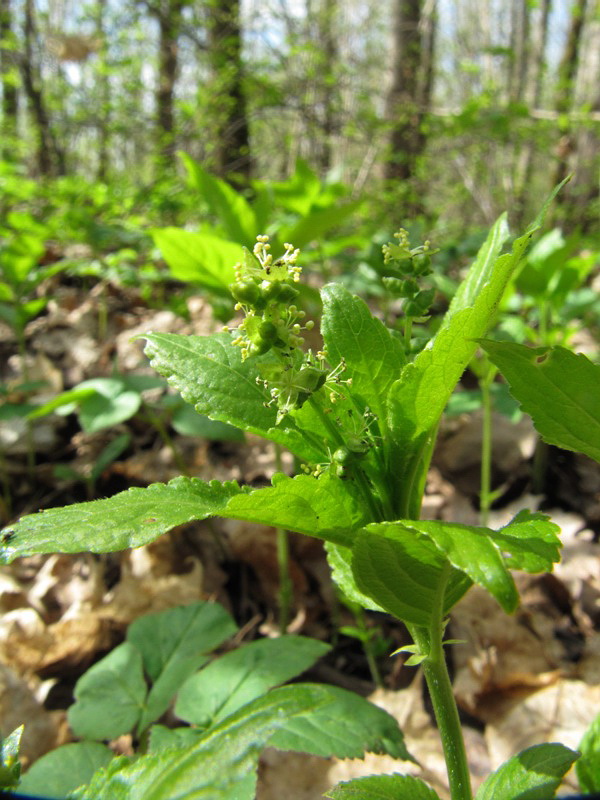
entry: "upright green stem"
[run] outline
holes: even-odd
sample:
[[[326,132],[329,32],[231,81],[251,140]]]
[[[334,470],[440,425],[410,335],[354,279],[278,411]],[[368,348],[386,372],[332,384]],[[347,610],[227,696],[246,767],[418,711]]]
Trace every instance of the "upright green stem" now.
[[[431,616],[432,620],[428,630],[414,626],[409,627],[410,632],[422,653],[428,653],[422,665],[440,734],[447,769],[452,800],[472,800],[472,795],[468,765],[460,721],[444,656],[443,641],[444,626],[443,611],[443,599],[451,568],[448,562],[441,575]]]
[[[290,575],[289,562],[289,536],[287,530],[280,528],[276,528],[277,552],[277,556],[279,575],[279,591],[278,595],[279,607],[279,629],[281,634],[286,633],[288,627],[293,596],[293,588]],[[276,468],[279,473],[282,469],[281,450],[280,446],[275,444],[275,452]]]
[[[492,409],[489,374],[479,381],[482,397],[482,433],[481,456],[480,487],[480,521],[482,526],[487,526],[489,519],[489,513],[492,499],[491,486],[492,435]]]

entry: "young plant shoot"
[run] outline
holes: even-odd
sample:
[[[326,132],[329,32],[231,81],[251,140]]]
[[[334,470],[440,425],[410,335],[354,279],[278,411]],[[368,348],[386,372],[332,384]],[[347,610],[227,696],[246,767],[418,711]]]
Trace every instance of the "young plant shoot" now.
[[[405,623],[413,638],[410,663],[422,665],[444,748],[452,800],[471,800],[472,792],[460,724],[444,656],[444,632],[451,609],[475,582],[489,591],[508,614],[514,612],[520,602],[511,569],[535,573],[550,571],[560,555],[559,529],[544,514],[522,511],[501,530],[419,519],[425,483],[441,415],[461,376],[494,321],[498,304],[543,217],[545,207],[536,222],[503,253],[506,231],[505,216],[496,221],[433,339],[413,357],[409,321],[427,314],[432,295],[417,283],[429,268],[428,246],[411,249],[404,235],[386,249],[390,277],[401,284],[407,319],[404,340],[388,329],[360,299],[335,282],[322,288],[321,348],[315,352],[304,347],[304,333],[312,328],[297,304],[298,252],[291,244],[272,256],[267,236],[259,236],[253,253],[245,249],[230,290],[243,317],[236,329],[205,337],[158,333],[146,334],[146,352],[154,368],[201,414],[262,436],[289,450],[303,463],[303,472],[293,477],[277,473],[270,487],[259,489],[186,477],[124,492],[110,498],[27,516],[2,533],[2,562],[35,553],[113,551],[148,543],[178,525],[214,515],[262,523],[323,539],[335,580],[352,603],[389,613]],[[578,754],[551,743],[527,751],[517,765],[505,764],[478,797],[495,797],[550,796]],[[386,776],[369,797],[436,797],[435,793],[416,777]],[[95,785],[94,794],[79,793],[80,797],[109,797],[109,786],[120,782],[118,763]],[[144,756],[119,785],[120,797],[137,797],[132,775],[144,773]],[[359,783],[337,788],[330,797],[359,797]],[[149,797],[167,799],[155,785]],[[185,770],[185,745],[177,757]]]

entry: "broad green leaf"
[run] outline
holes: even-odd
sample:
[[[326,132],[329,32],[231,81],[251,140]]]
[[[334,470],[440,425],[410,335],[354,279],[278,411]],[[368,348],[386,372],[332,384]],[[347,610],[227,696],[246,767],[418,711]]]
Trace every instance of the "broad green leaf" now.
[[[600,365],[595,364],[582,354],[576,354],[564,347],[530,348],[512,343],[483,340],[481,345],[493,363],[497,366],[509,383],[511,393],[533,420],[535,427],[546,442],[565,449],[583,453],[600,462]]]
[[[18,788],[19,792],[50,799],[64,800],[70,792],[89,783],[95,771],[107,765],[114,758],[114,753],[105,745],[98,742],[88,741],[66,744],[44,755],[34,763],[23,777]]]
[[[210,210],[219,220],[226,234],[231,240],[252,248],[257,235],[262,233],[256,226],[256,220],[254,212],[242,194],[234,189],[225,181],[211,175],[197,162],[181,151],[180,156],[187,170],[190,184],[197,189],[209,206]]]
[[[528,748],[509,760],[485,780],[478,790],[475,800],[532,800],[546,800],[553,797],[563,778],[579,754],[559,744],[551,743],[538,745]]]
[[[231,441],[244,442],[244,434],[240,429],[226,423],[211,419],[196,412],[194,408],[187,404],[183,404],[176,409],[171,418],[171,425],[179,435],[201,437],[214,441]]]
[[[77,681],[74,694],[76,701],[69,709],[68,714],[69,724],[77,736],[93,740],[110,740],[122,734],[130,732],[135,728],[144,710],[147,691],[147,686],[144,678],[141,654],[133,644],[124,642],[95,664]]]
[[[9,563],[17,557],[39,553],[111,552],[147,544],[178,525],[216,515],[225,507],[232,495],[245,492],[235,483],[205,482],[180,476],[167,484],[154,484],[146,488],[132,488],[113,497],[65,507],[50,509],[24,517],[12,526],[5,528],[0,535],[0,563]]]
[[[144,671],[151,679],[152,685],[145,704],[145,709],[137,725],[140,734],[167,709],[170,702],[183,682],[208,660],[207,654],[236,632],[237,628],[232,618],[220,605],[213,603],[195,603],[161,612],[144,615],[131,624],[127,632],[127,640],[135,646],[142,655]]]
[[[281,235],[284,240],[291,243],[296,247],[302,248],[318,240],[331,229],[345,221],[360,205],[361,201],[348,202],[341,204],[337,198],[334,205],[323,208],[312,208],[306,216],[302,218],[294,225],[282,231]]]
[[[479,250],[475,260],[466,277],[460,285],[453,297],[447,313],[444,318],[444,324],[447,325],[454,314],[468,307],[472,306],[481,290],[490,279],[495,265],[502,249],[509,237],[509,230],[507,220],[507,214],[503,213],[493,225],[485,241]]]
[[[129,419],[137,413],[141,405],[141,394],[136,391],[127,389],[124,381],[117,378],[97,378],[80,384],[77,388],[85,390],[90,388],[94,389],[94,393],[78,401],[78,416],[83,430],[87,433],[94,433],[108,427],[112,427]]]
[[[389,714],[355,693],[337,687],[324,685],[322,689],[326,690],[331,699],[330,703],[321,707],[309,716],[300,716],[292,719],[278,730],[270,741],[270,745],[281,750],[292,750],[325,757],[350,758],[362,758],[365,752],[385,754],[401,760],[414,760],[405,746],[403,736],[396,720]]]
[[[167,263],[174,278],[183,282],[195,283],[229,297],[228,287],[235,277],[233,268],[242,255],[239,244],[208,233],[195,233],[173,227],[151,230],[155,245],[159,248],[163,257]]]
[[[600,715],[599,713],[586,731],[579,745],[578,749],[581,753],[581,757],[577,760],[575,768],[581,790],[585,792],[600,792]]]
[[[322,289],[323,313],[321,327],[329,361],[334,368],[344,360],[346,367],[341,379],[352,379],[352,396],[358,398],[363,408],[367,406],[375,413],[384,427],[386,420],[386,397],[390,386],[398,377],[406,361],[403,348],[399,339],[391,334],[381,321],[373,317],[365,303],[340,285],[330,284]]]
[[[370,545],[362,532],[353,549],[354,554],[353,569],[360,588],[389,610],[395,605],[394,613],[402,619],[416,623],[416,605],[428,616],[438,583],[437,569],[447,560],[457,572],[463,573],[464,580],[459,580],[456,574],[450,581],[444,604],[447,612],[460,597],[460,592],[472,582],[480,585],[492,594],[506,612],[512,614],[516,609],[520,600],[509,568],[520,569],[534,573],[549,571],[560,556],[560,529],[543,514],[531,514],[525,511],[520,513],[513,521],[498,531],[483,527],[469,526],[456,523],[423,520],[413,521],[406,520],[366,526],[368,532],[386,537],[389,541],[384,545],[374,538],[371,542],[373,553],[364,552]],[[376,556],[378,549],[391,551],[386,572],[377,570],[381,556]],[[411,566],[411,557],[419,553],[420,547],[424,558],[424,564]],[[396,612],[410,604],[411,617],[403,617]],[[394,584],[394,569],[396,573],[397,596],[394,600],[390,595],[390,589]],[[431,553],[431,546],[438,550],[437,554]],[[394,565],[391,559],[393,553],[396,560]],[[362,574],[359,580],[357,569]]]
[[[353,547],[353,573],[359,590],[368,595],[387,612],[408,623],[426,627],[430,624],[432,613],[437,612],[437,589],[447,562],[434,543],[426,537],[406,528],[401,523],[373,523],[356,535]],[[471,585],[471,581],[460,571],[452,570],[446,590],[444,608],[445,613],[460,599]]]
[[[233,496],[225,508],[218,515],[279,527],[347,546],[352,540],[354,532],[369,520],[360,494],[350,481],[344,481],[326,473],[317,478],[306,475],[298,475],[292,479],[282,474],[273,475],[273,486],[257,490],[244,495]]]
[[[189,678],[179,690],[174,713],[184,721],[208,728],[274,687],[295,677],[310,667],[331,648],[327,645],[318,641],[298,636],[283,636],[276,639],[262,639],[242,646],[220,657]]]
[[[151,726],[149,733],[148,753],[155,753],[160,751],[187,748],[195,744],[203,732],[197,728],[189,727],[169,728],[160,724],[156,724]]]
[[[497,222],[469,272],[458,290],[459,299],[444,319],[436,335],[426,348],[419,353],[414,362],[405,367],[399,379],[392,385],[388,398],[389,427],[393,435],[392,460],[401,466],[394,504],[400,516],[418,517],[426,473],[431,456],[433,436],[444,409],[462,374],[474,355],[477,345],[474,340],[483,336],[495,321],[498,307],[509,281],[519,266],[534,233],[540,226],[550,202],[560,187],[556,187],[538,217],[525,233],[514,241],[511,252],[494,258],[504,234],[502,218]],[[459,308],[465,303],[471,303],[467,307]]]
[[[439,800],[437,793],[418,778],[396,774],[389,775],[372,775],[339,784],[324,795],[331,800],[400,800]]]
[[[231,335],[225,333],[206,337],[171,334],[148,334],[143,337],[147,340],[145,351],[152,365],[198,412],[216,420],[233,425],[245,431],[257,434],[283,445],[310,463],[319,463],[327,460],[327,451],[322,441],[316,444],[314,438],[309,439],[293,427],[293,420],[286,418],[284,425],[276,427],[277,409],[269,404],[270,396],[262,383],[256,383],[260,377],[256,359],[250,358],[243,362],[240,348],[233,345]]]
[[[253,800],[256,781],[249,781],[249,775],[254,774],[260,753],[272,737],[276,730],[298,715],[310,715],[331,699],[324,686],[283,686],[252,702],[200,737],[196,743],[181,752],[167,750],[140,757],[134,764],[124,763],[122,769],[99,770],[83,794],[77,795],[82,800],[216,800]],[[234,789],[243,782],[244,792],[234,793]]]
[[[0,789],[5,788],[15,788],[19,782],[21,771],[21,764],[19,758],[20,743],[24,728],[22,725],[0,740]]]
[[[328,563],[330,567],[332,579],[346,597],[363,608],[380,612],[385,612],[372,598],[359,590],[352,571],[352,550],[348,547],[325,542],[325,547]]]

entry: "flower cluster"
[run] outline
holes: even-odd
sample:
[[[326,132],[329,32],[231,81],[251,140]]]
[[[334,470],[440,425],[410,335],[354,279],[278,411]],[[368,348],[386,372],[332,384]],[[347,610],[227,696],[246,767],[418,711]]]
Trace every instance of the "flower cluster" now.
[[[387,289],[399,297],[405,299],[403,309],[406,316],[413,318],[421,318],[427,314],[434,298],[435,288],[421,289],[418,282],[432,273],[431,262],[431,256],[433,252],[430,248],[430,241],[425,241],[423,245],[411,249],[407,230],[400,229],[394,236],[398,242],[383,245],[382,249],[384,257],[385,272],[382,280]]]

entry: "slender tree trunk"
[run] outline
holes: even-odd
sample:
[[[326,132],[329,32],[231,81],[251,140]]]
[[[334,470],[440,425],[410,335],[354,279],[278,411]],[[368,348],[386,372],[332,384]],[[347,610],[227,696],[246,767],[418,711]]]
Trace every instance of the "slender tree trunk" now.
[[[110,129],[110,84],[107,69],[107,43],[105,23],[106,0],[97,0],[96,9],[96,34],[101,42],[98,54],[99,61],[97,78],[99,85],[100,107],[98,111],[97,127],[98,139],[98,157],[97,176],[98,180],[103,182],[107,180],[109,161]]]
[[[387,99],[386,115],[390,125],[390,153],[385,166],[385,178],[405,184],[407,209],[412,213],[419,213],[422,209],[419,190],[415,182],[418,161],[425,148],[426,138],[423,123],[430,107],[433,77],[433,51],[435,39],[435,2],[430,3],[429,12],[426,16],[423,0],[395,0],[393,45],[392,84]]]
[[[211,110],[213,116],[215,157],[217,173],[239,188],[248,184],[252,173],[252,160],[246,98],[243,82],[242,41],[240,22],[240,0],[207,0],[209,58],[212,74],[212,92],[215,102]]]
[[[14,160],[14,142],[17,132],[18,110],[18,92],[16,80],[15,59],[15,39],[13,29],[13,21],[10,0],[0,0],[0,56],[0,79],[2,90],[2,118],[0,130],[3,142],[2,157],[8,160]]]
[[[159,158],[163,167],[174,169],[176,143],[175,137],[174,94],[178,71],[178,40],[181,24],[181,15],[183,4],[180,0],[171,0],[157,15],[159,26],[159,74],[156,98],[157,112],[157,129]]]
[[[337,0],[323,0],[323,4],[319,18],[319,32],[320,50],[322,59],[321,90],[321,99],[323,120],[322,127],[323,137],[320,156],[320,168],[324,174],[332,167],[332,160],[333,138],[338,127],[337,123],[336,104],[337,91],[335,75],[335,67],[338,56],[338,51],[334,28],[335,17],[337,10]]]
[[[42,89],[41,79],[34,60],[33,45],[36,34],[33,0],[25,0],[24,45],[24,52],[20,63],[24,90],[27,97],[36,129],[37,149],[36,159],[38,169],[41,175],[48,176],[65,173],[64,152],[57,144],[53,135]]]
[[[555,106],[559,114],[567,115],[571,108],[576,75],[579,62],[582,36],[586,14],[587,0],[574,0],[572,8],[569,30],[558,73],[558,85],[555,100]],[[575,145],[575,140],[571,124],[567,122],[564,127],[562,136],[559,142],[557,152],[559,160],[555,175],[554,184],[558,183],[566,177],[569,171],[569,160]],[[565,199],[565,193],[558,197],[558,203]]]

